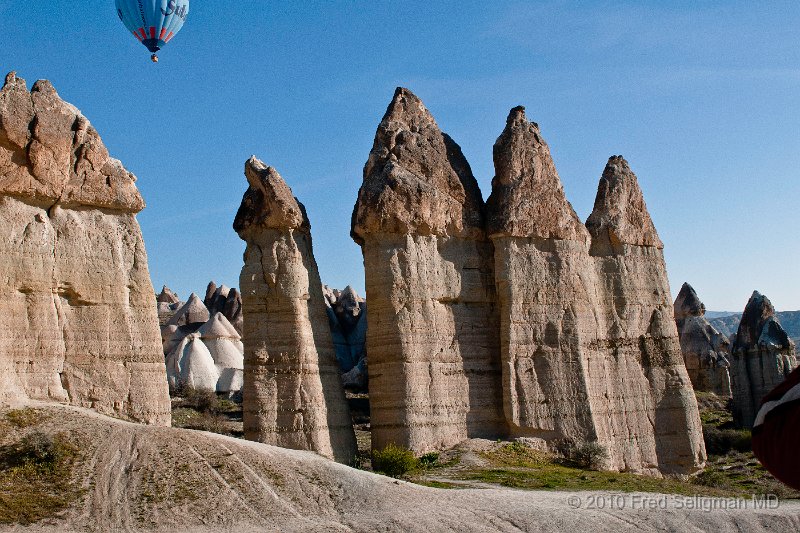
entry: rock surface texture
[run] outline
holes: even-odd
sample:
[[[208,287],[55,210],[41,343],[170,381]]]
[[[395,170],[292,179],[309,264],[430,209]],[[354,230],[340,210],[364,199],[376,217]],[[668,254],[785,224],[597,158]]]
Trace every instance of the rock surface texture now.
[[[0,94],[0,307],[0,402],[12,402],[25,397],[65,402],[136,421],[164,425],[170,424],[170,407],[156,311],[141,231],[134,215],[145,207],[132,174],[110,156],[96,131],[77,109],[61,100],[49,81],[38,81],[29,93],[23,80],[10,73]]]
[[[359,296],[353,288],[348,286],[341,291],[323,286],[326,308],[337,358],[342,375],[342,381],[344,386],[349,389],[362,391],[366,389],[368,380],[366,355],[367,307],[365,300]]]
[[[522,108],[514,108],[494,148],[496,174],[487,207],[487,231],[494,243],[496,285],[500,306],[504,409],[512,436],[540,438],[551,444],[596,441],[609,451],[607,468],[652,473],[690,473],[703,464],[704,453],[696,402],[683,364],[671,315],[669,291],[659,238],[648,214],[635,177],[621,157],[611,158],[602,178],[594,211],[585,228],[567,200],[548,148],[536,124],[528,121]]]
[[[695,390],[708,391],[727,397],[731,397],[730,362],[730,340],[713,327],[705,317],[705,307],[694,290],[688,283],[684,283],[674,303],[674,314],[685,364]]]
[[[448,447],[470,437],[489,437],[506,433],[502,407],[497,311],[495,304],[492,247],[484,232],[484,205],[478,185],[458,145],[442,132],[422,102],[407,89],[398,89],[380,124],[363,174],[364,178],[353,213],[351,234],[363,250],[370,315],[366,341],[369,358],[372,447],[379,450],[391,442],[421,453]]]
[[[353,215],[351,236],[363,247],[370,312],[367,345],[369,356],[373,449],[394,441],[419,453],[445,448],[471,436],[503,435],[533,439],[553,448],[597,441],[609,452],[606,468],[658,475],[695,473],[706,460],[696,400],[680,351],[660,240],[646,208],[638,182],[622,157],[611,157],[602,176],[593,213],[584,226],[566,198],[548,147],[535,123],[528,122],[522,107],[511,109],[505,129],[493,148],[496,172],[487,206],[458,146],[442,132],[418,98],[399,88],[379,127]]]
[[[797,365],[795,346],[776,318],[774,307],[766,296],[754,291],[745,308],[732,348],[731,375],[733,398],[733,411],[734,423],[740,427],[751,429],[763,397],[778,385],[783,382]]]
[[[599,442],[609,442],[613,454],[619,453],[617,461],[634,470],[658,469],[664,474],[683,474],[695,472],[705,464],[705,450],[697,403],[681,352],[674,317],[662,245],[646,207],[637,179],[622,156],[613,156],[609,160],[601,178],[593,211],[585,223],[592,237],[590,250],[599,282],[597,286],[599,341],[604,348],[605,357],[589,364],[589,382],[601,385],[588,392],[599,407],[592,412],[601,422],[605,416],[609,422],[598,424]]]
[[[244,167],[249,185],[234,223],[234,228],[247,245],[240,281],[244,316],[244,429],[246,438],[289,448],[313,451],[341,462],[350,462],[356,454],[356,443],[348,407],[340,379],[317,267],[313,254],[309,222],[304,209],[275,169],[251,157]]]

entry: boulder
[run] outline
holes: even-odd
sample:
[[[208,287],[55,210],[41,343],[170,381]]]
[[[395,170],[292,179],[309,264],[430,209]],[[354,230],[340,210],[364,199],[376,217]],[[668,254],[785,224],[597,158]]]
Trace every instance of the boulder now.
[[[407,89],[398,88],[377,130],[352,218],[351,235],[363,250],[371,324],[366,333],[370,373],[370,403],[373,450],[391,443],[407,447],[418,454],[450,447],[470,437],[495,437],[506,432],[501,406],[499,332],[494,288],[492,246],[484,231],[484,203],[476,181],[458,145],[440,129],[421,101]]]
[[[762,400],[770,391],[780,385],[798,365],[794,344],[776,318],[774,307],[766,296],[754,291],[745,308],[732,347],[731,373],[734,423],[739,427],[748,429],[752,428]]]
[[[245,164],[245,174],[249,184],[234,222],[234,229],[247,244],[240,281],[244,321],[244,430],[246,438],[284,447],[313,451],[341,462],[350,463],[356,454],[356,443],[348,406],[341,382],[326,314],[321,282],[313,253],[309,220],[302,205],[294,198],[290,189],[276,170],[253,157]]]
[[[674,314],[685,364],[695,390],[714,392],[720,396],[731,397],[730,366],[730,343],[727,337],[714,328],[705,317],[705,307],[694,290],[688,283],[684,283],[674,303]]]
[[[170,407],[153,290],[147,266],[147,257],[136,215],[145,205],[135,185],[136,178],[108,153],[97,131],[77,109],[62,100],[48,81],[38,81],[29,92],[24,81],[11,72],[0,92],[0,271],[0,403],[16,403],[26,399],[53,400],[86,407],[129,420],[162,425],[170,425]]]

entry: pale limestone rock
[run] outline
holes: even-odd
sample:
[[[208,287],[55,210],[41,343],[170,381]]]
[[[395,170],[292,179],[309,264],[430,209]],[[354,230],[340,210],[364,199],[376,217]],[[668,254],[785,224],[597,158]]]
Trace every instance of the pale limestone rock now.
[[[391,442],[421,453],[449,447],[469,437],[496,436],[506,432],[501,407],[498,328],[492,269],[492,247],[484,232],[483,198],[459,146],[443,133],[421,101],[407,89],[398,89],[377,131],[375,141],[364,171],[364,179],[353,214],[351,234],[363,249],[370,314],[367,342],[370,374],[370,404],[373,449],[380,449]]]
[[[798,363],[794,344],[775,317],[775,310],[769,299],[755,290],[744,310],[732,348],[731,373],[734,423],[739,427],[748,429],[752,427],[763,397],[786,379]]]
[[[313,451],[341,462],[349,463],[356,454],[356,443],[348,407],[340,379],[326,315],[321,283],[313,254],[309,222],[302,205],[293,196],[289,188],[274,168],[268,167],[254,157],[245,164],[245,172],[249,185],[234,223],[234,228],[247,245],[240,282],[244,315],[245,368],[244,381],[244,429],[246,438],[284,447]]]
[[[202,324],[206,322],[210,319],[210,314],[208,309],[195,293],[192,293],[186,303],[176,311],[174,315],[167,323],[167,325],[173,325],[182,326],[192,324]]]
[[[159,339],[158,321],[141,233],[135,216],[145,205],[135,186],[135,177],[109,155],[97,132],[76,108],[62,101],[48,81],[38,81],[29,93],[23,80],[10,73],[0,94],[0,307],[0,402],[8,403],[27,398],[64,401],[135,421],[165,425],[170,424],[170,405]]]
[[[731,397],[730,362],[730,343],[727,337],[715,329],[705,317],[705,307],[694,290],[688,283],[684,283],[674,303],[674,314],[685,364],[695,390],[708,391],[727,397]]]
[[[591,361],[587,371],[589,383],[603,383],[602,387],[592,387],[589,392],[597,425],[598,441],[610,443],[611,450],[619,450],[617,465],[638,469],[656,468],[665,474],[685,474],[695,472],[704,466],[705,451],[697,403],[680,349],[661,243],[646,207],[635,175],[621,155],[610,158],[601,178],[594,210],[586,223],[592,237],[591,252],[599,281],[597,285],[599,341],[606,345],[606,357]]]
[[[195,389],[215,392],[220,375],[219,370],[209,350],[201,340],[198,333],[193,333],[184,337],[181,342],[167,357],[166,361],[168,384],[174,390],[178,390],[183,387],[190,387]]]

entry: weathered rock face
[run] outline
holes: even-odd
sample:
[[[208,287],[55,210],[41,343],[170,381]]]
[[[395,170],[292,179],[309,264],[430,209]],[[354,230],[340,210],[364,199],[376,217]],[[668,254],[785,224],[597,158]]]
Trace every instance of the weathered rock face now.
[[[493,252],[484,230],[484,207],[480,191],[459,146],[443,133],[421,101],[407,89],[398,89],[377,131],[374,145],[364,169],[364,179],[353,214],[351,234],[363,250],[370,312],[367,345],[369,357],[372,447],[379,450],[389,443],[405,446],[419,453],[447,447],[473,436],[495,436],[506,431],[501,408],[498,326],[493,277]]]
[[[527,120],[522,107],[510,111],[505,129],[493,147],[496,172],[487,206],[488,232],[494,243],[495,272],[501,319],[500,328],[502,346],[504,409],[512,435],[542,438],[551,442],[559,440],[590,441],[597,439],[588,390],[587,361],[603,356],[597,343],[598,336],[593,296],[596,280],[588,252],[589,234],[566,199],[548,147],[542,138],[538,126]]]
[[[657,468],[664,473],[688,473],[698,470],[706,459],[697,403],[683,360],[674,319],[662,245],[645,205],[636,177],[620,155],[610,158],[601,178],[593,211],[586,223],[592,237],[591,251],[598,277],[598,321],[601,343],[605,344],[606,358],[591,362],[588,369],[589,380],[604,384],[589,393],[595,405],[594,413],[598,420],[608,419],[606,424],[598,423],[598,440],[612,443],[611,449],[621,450],[620,464]]]
[[[755,290],[745,308],[732,348],[731,375],[733,398],[733,412],[734,422],[738,427],[751,428],[763,397],[779,384],[783,382],[797,365],[795,346],[775,317],[775,311],[769,299]]]
[[[527,121],[523,108],[514,108],[494,148],[496,174],[487,207],[488,231],[495,248],[495,272],[501,319],[504,407],[512,435],[545,439],[547,443],[597,441],[609,451],[608,468],[653,473],[683,473],[695,471],[705,458],[696,403],[680,356],[674,327],[670,328],[669,291],[658,238],[635,179],[622,158],[612,158],[601,182],[597,205],[585,228],[567,200],[548,148],[536,124]],[[659,445],[659,439],[668,439],[670,447]]]
[[[231,289],[224,285],[217,287],[214,281],[211,281],[207,287],[206,291],[206,295],[203,302],[206,306],[211,314],[218,313],[223,313],[228,320],[234,327],[241,336],[242,333],[243,318],[242,311],[242,302],[240,292],[235,288]]]
[[[353,288],[348,286],[342,291],[323,286],[326,308],[337,358],[342,376],[343,385],[347,388],[355,390],[366,390],[368,379],[366,354],[367,308],[365,300],[359,296]]]
[[[695,390],[708,391],[727,397],[731,397],[730,364],[730,343],[727,337],[715,329],[705,317],[705,307],[694,290],[688,283],[684,283],[674,303],[674,314],[685,364]]]
[[[0,402],[12,402],[23,397],[67,402],[140,422],[170,425],[170,407],[153,290],[147,267],[147,257],[135,214],[145,206],[135,186],[135,177],[109,155],[95,129],[78,110],[61,100],[49,81],[38,81],[29,93],[23,80],[9,73],[0,95],[0,266],[0,373]]]
[[[314,451],[342,462],[350,462],[357,450],[349,411],[340,379],[323,300],[322,287],[312,249],[310,226],[303,207],[293,196],[289,188],[274,168],[267,166],[252,157],[244,168],[249,184],[233,226],[247,245],[240,281],[244,316],[245,373],[244,382],[244,429],[246,438],[284,447]]]

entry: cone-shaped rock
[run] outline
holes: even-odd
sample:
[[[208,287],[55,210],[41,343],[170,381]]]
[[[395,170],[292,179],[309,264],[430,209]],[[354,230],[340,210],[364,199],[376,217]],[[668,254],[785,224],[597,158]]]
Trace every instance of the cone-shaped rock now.
[[[0,307],[0,402],[14,402],[29,398],[61,401],[136,421],[170,425],[170,406],[154,296],[142,235],[135,214],[145,207],[132,175],[118,161],[110,157],[96,130],[77,109],[61,100],[49,81],[38,81],[29,93],[23,80],[10,73],[0,93]]]
[[[165,285],[163,285],[161,293],[157,294],[156,301],[160,303],[174,304],[180,301],[176,293],[171,290]]]
[[[795,346],[776,318],[774,307],[766,296],[754,291],[744,310],[732,348],[731,375],[733,394],[733,414],[736,426],[751,429],[759,408],[761,399],[774,388],[784,381],[797,365]]]
[[[708,391],[727,397],[731,397],[730,364],[730,343],[727,337],[714,328],[705,317],[705,307],[694,290],[688,283],[684,283],[674,303],[674,312],[681,348],[688,374],[695,390]]]
[[[498,326],[494,291],[492,246],[485,236],[482,195],[459,146],[443,133],[421,101],[407,89],[398,88],[378,128],[352,218],[352,237],[362,246],[366,275],[366,289],[370,310],[366,349],[369,355],[370,399],[373,450],[391,443],[406,446],[418,453],[449,447],[471,436],[494,436],[505,431],[501,408]]]
[[[661,243],[646,207],[637,179],[621,155],[610,158],[601,178],[594,210],[586,223],[592,236],[591,253],[594,257],[598,280],[598,323],[601,339],[609,346],[606,358],[592,362],[588,370],[590,381],[601,381],[604,385],[590,392],[594,417],[602,422],[597,424],[598,441],[612,443],[611,450],[621,450],[624,464],[656,465],[663,473],[691,473],[703,466],[705,454],[697,402],[681,353]]]
[[[210,314],[208,309],[195,293],[192,293],[186,303],[180,308],[176,312],[172,318],[167,323],[167,325],[174,325],[181,326],[191,324],[205,323],[209,320]]]
[[[289,448],[310,450],[342,462],[350,462],[356,454],[356,444],[349,411],[340,379],[326,314],[319,274],[313,254],[309,222],[303,208],[276,170],[253,157],[244,166],[249,186],[235,219],[234,228],[247,245],[240,281],[244,317],[244,429],[246,438]]]
[[[587,360],[599,358],[594,293],[594,270],[588,252],[589,234],[567,200],[549,150],[536,124],[528,121],[522,107],[511,109],[505,129],[494,145],[495,176],[487,208],[489,234],[494,243],[495,272],[501,319],[500,328],[502,343],[504,410],[512,435],[541,438],[551,443],[559,441],[585,442],[597,440],[589,392]]]

